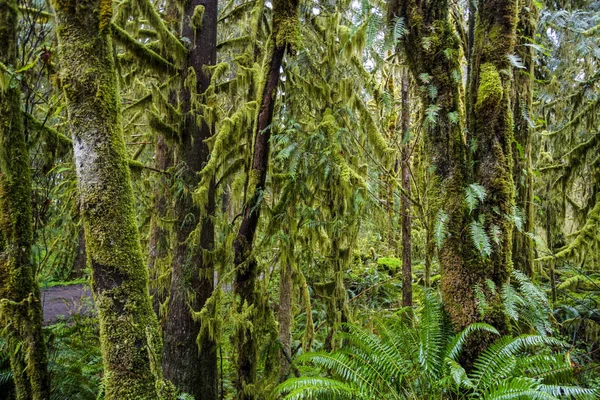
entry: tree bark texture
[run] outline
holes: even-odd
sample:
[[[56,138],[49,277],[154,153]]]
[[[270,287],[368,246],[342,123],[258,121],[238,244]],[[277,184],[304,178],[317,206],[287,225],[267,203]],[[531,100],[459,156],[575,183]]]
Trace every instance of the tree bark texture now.
[[[411,210],[409,197],[411,192],[410,157],[411,150],[409,144],[403,139],[402,155],[402,159],[401,176],[403,191],[401,198],[401,206],[402,224],[401,228],[402,234],[402,274],[403,278],[402,297],[402,307],[412,307],[413,303],[412,296],[412,268],[411,223]],[[402,77],[401,96],[402,105],[401,124],[403,138],[409,133],[410,116],[409,101],[409,87],[408,78],[405,72]]]
[[[170,279],[165,281],[164,277],[171,278],[168,270],[170,269],[171,253],[170,249],[171,243],[171,235],[165,221],[168,217],[171,210],[171,205],[168,195],[170,191],[171,179],[165,174],[160,174],[153,189],[152,208],[153,216],[152,214],[148,244],[148,268],[150,280],[150,293],[152,297],[154,311],[161,319],[160,310],[160,306],[168,298],[170,290]],[[161,135],[158,135],[156,144],[155,155],[155,168],[161,171],[167,171],[173,164],[173,153],[166,141]],[[163,357],[163,364],[165,360]]]
[[[480,0],[476,17],[475,38],[471,63],[470,103],[472,108],[469,113],[472,117],[470,124],[472,134],[477,144],[474,156],[474,181],[486,188],[487,196],[474,217],[484,219],[486,229],[499,228],[499,241],[493,245],[491,256],[486,258],[479,257],[472,262],[469,271],[474,283],[484,288],[488,305],[484,319],[506,334],[508,325],[502,305],[500,288],[508,283],[512,267],[512,250],[513,222],[510,218],[514,211],[513,157],[511,147],[513,143],[513,121],[511,103],[511,76],[503,72],[512,70],[508,56],[514,52],[515,36],[518,14],[518,0],[500,0],[494,1]],[[486,288],[486,279],[493,282],[498,290],[492,291]]]
[[[291,335],[292,311],[293,279],[293,273],[290,260],[283,260],[282,264],[280,268],[279,299],[279,311],[278,315],[279,329],[279,340],[282,346],[280,360],[280,366],[279,381],[282,382],[288,378],[291,365]]]
[[[248,184],[248,200],[243,209],[243,218],[233,245],[234,249],[234,263],[236,270],[234,293],[239,297],[240,309],[245,306],[251,307],[257,304],[256,282],[257,274],[257,263],[252,254],[254,239],[260,216],[260,204],[265,187],[269,158],[269,142],[281,67],[286,50],[294,43],[297,32],[298,14],[298,0],[274,0],[273,7],[272,32],[265,62],[264,86],[260,97],[257,121],[254,133],[254,149]],[[238,399],[243,400],[256,399],[256,374],[258,357],[257,341],[252,330],[247,325],[237,327],[237,375],[236,388],[238,392]]]
[[[426,147],[432,161],[443,196],[444,211],[447,215],[446,235],[439,253],[442,274],[441,285],[445,308],[456,330],[461,330],[469,324],[482,320],[475,288],[484,290],[489,305],[483,318],[505,332],[507,325],[501,306],[500,289],[508,280],[512,266],[512,222],[508,219],[513,213],[514,198],[512,174],[512,120],[509,79],[501,74],[511,69],[507,56],[513,51],[517,18],[517,0],[478,1],[470,72],[469,93],[465,96],[461,83],[459,42],[448,17],[449,1],[394,0],[390,4],[390,15],[404,18],[409,33],[402,40],[409,67],[416,79],[428,78],[424,85],[435,86],[437,93],[433,101],[427,90],[421,98],[426,108],[435,107],[437,120],[427,126]],[[465,187],[471,180],[485,187],[487,196],[475,213],[475,219],[482,217],[487,231],[495,226],[499,232],[499,239],[489,257],[482,256],[474,247],[470,233],[469,224],[474,218],[466,209],[463,199]],[[462,128],[465,113],[463,104],[467,104],[466,121],[471,136],[465,139]],[[471,162],[467,161],[467,142],[475,149]],[[488,279],[495,284],[497,291],[489,290]]]
[[[426,90],[422,96],[424,107],[438,107],[436,124],[428,124],[426,135],[426,151],[435,168],[436,179],[443,198],[444,210],[447,214],[446,237],[439,252],[439,256],[442,272],[442,289],[445,307],[456,329],[460,329],[477,319],[478,315],[474,302],[473,287],[467,267],[464,253],[470,253],[468,232],[464,229],[466,212],[463,202],[463,190],[466,177],[466,158],[462,124],[463,126],[462,92],[460,78],[460,47],[459,40],[449,20],[448,0],[436,1],[394,0],[389,3],[388,16],[404,18],[408,31],[402,43],[410,71],[418,82],[425,73],[429,78],[429,85],[434,86],[438,92],[434,102],[430,99]],[[450,119],[450,113],[455,113],[459,117],[454,121]],[[423,46],[423,42],[429,42],[430,46]]]
[[[166,395],[168,386],[163,382],[160,367],[162,344],[156,317],[153,311],[148,290],[148,272],[143,260],[134,210],[134,202],[122,130],[121,108],[109,26],[113,8],[112,1],[100,0],[68,1],[57,0],[52,2],[56,15],[55,21],[59,44],[62,86],[68,102],[69,119],[71,130],[88,259],[92,269],[92,287],[99,320],[101,347],[103,357],[105,398],[109,400],[146,399],[159,399]]]
[[[217,349],[214,339],[205,334],[200,335],[202,322],[194,318],[193,312],[199,312],[214,290],[214,262],[207,253],[214,248],[215,179],[209,180],[207,191],[208,199],[204,207],[197,206],[191,198],[200,181],[200,172],[208,160],[209,150],[206,140],[212,136],[214,128],[203,121],[199,124],[197,120],[199,109],[195,93],[202,94],[210,85],[210,77],[202,67],[216,65],[216,45],[218,0],[194,0],[185,3],[181,34],[192,43],[188,56],[182,72],[180,98],[184,121],[181,138],[175,149],[176,163],[179,174],[175,179],[180,179],[184,189],[175,195],[174,210],[176,221],[176,241],[173,252],[169,308],[165,331],[165,343],[163,357],[163,370],[166,378],[170,379],[181,391],[191,394],[198,400],[216,399],[218,394]],[[195,80],[195,87],[187,87],[185,81]],[[193,232],[198,228],[199,234]]]
[[[28,148],[25,135],[21,107],[21,97],[20,82],[15,74],[0,70],[5,85],[0,87],[0,328],[5,331],[17,400],[38,400],[49,399],[49,375],[47,371],[47,355],[42,326],[43,315],[40,299],[40,292],[31,258],[31,249],[33,238],[33,226],[31,179]],[[0,61],[3,66],[16,70],[17,54],[17,27],[18,15],[17,0],[0,0]]]
[[[533,278],[534,241],[524,233],[532,233],[534,226],[533,199],[532,135],[532,121],[533,88],[535,72],[534,65],[534,48],[527,45],[533,43],[536,30],[538,15],[537,9],[532,0],[526,0],[520,7],[519,20],[517,31],[518,42],[514,52],[521,58],[524,68],[515,70],[513,93],[514,134],[513,157],[514,162],[513,173],[516,190],[516,205],[523,218],[522,232],[515,230],[513,237],[513,252],[512,256],[514,266],[529,276]]]

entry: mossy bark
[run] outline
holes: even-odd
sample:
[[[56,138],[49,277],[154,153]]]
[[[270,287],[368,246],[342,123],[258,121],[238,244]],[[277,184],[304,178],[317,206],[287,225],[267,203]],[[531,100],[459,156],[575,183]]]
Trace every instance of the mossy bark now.
[[[152,297],[154,312],[160,317],[160,307],[169,296],[170,284],[170,279],[165,281],[165,276],[170,277],[169,273],[171,257],[171,235],[169,231],[170,226],[165,222],[171,210],[169,191],[171,180],[167,174],[160,174],[154,185],[152,203],[152,214],[148,244],[148,268],[150,280],[150,293]],[[161,171],[167,171],[173,164],[173,153],[166,141],[162,136],[158,134],[155,152],[155,168]]]
[[[487,195],[476,216],[484,219],[487,230],[497,227],[497,239],[489,258],[476,257],[470,264],[470,273],[474,278],[474,283],[485,290],[488,305],[484,319],[506,333],[508,326],[500,294],[500,288],[508,283],[512,267],[512,249],[514,201],[513,164],[512,148],[513,142],[513,121],[511,103],[511,65],[507,56],[514,53],[515,35],[518,18],[518,0],[498,0],[496,1],[480,1],[476,18],[475,39],[471,63],[470,104],[472,108],[469,112],[471,132],[477,145],[474,156],[474,181],[480,184],[486,189]],[[494,282],[496,290],[488,290],[486,280]]]
[[[280,267],[279,298],[279,310],[278,314],[279,330],[279,339],[281,346],[280,366],[279,377],[279,382],[285,381],[289,376],[291,365],[291,331],[293,307],[292,303],[293,285],[293,272],[291,264],[291,260],[285,260]]]
[[[390,6],[390,14],[405,18],[408,33],[402,41],[410,70],[417,79],[427,74],[425,84],[438,89],[434,101],[426,90],[422,98],[425,108],[433,106],[437,107],[437,121],[428,125],[426,140],[428,152],[435,167],[443,196],[444,209],[448,216],[445,239],[439,253],[442,274],[441,285],[445,309],[457,331],[472,323],[482,320],[475,289],[479,287],[486,293],[488,306],[483,319],[505,331],[507,326],[499,293],[501,286],[507,283],[512,265],[512,221],[514,198],[511,145],[513,138],[510,98],[510,65],[507,56],[513,51],[517,16],[517,0],[479,1],[474,34],[470,72],[469,93],[464,94],[460,76],[460,45],[449,20],[448,1],[393,0]],[[472,180],[484,186],[488,195],[475,214],[476,219],[482,217],[488,230],[496,226],[499,232],[499,237],[490,257],[484,257],[474,249],[468,225],[474,217],[467,212],[463,199],[465,186]],[[465,122],[471,137],[463,137],[463,126]],[[471,155],[466,152],[467,142],[476,150]],[[496,290],[491,290],[488,280],[495,284]],[[480,348],[485,344],[483,339],[476,347]]]
[[[201,321],[194,319],[193,312],[199,312],[212,294],[214,286],[214,262],[209,252],[214,248],[215,181],[210,178],[207,183],[207,202],[202,208],[194,203],[191,196],[200,182],[200,172],[208,160],[209,150],[206,141],[212,135],[214,128],[203,119],[199,124],[197,98],[194,94],[201,94],[210,86],[210,77],[202,67],[216,64],[217,0],[187,1],[183,10],[181,29],[182,36],[192,43],[181,77],[180,102],[185,121],[175,151],[177,170],[181,172],[176,177],[185,188],[175,196],[174,209],[177,230],[172,262],[172,275],[168,316],[165,328],[165,344],[163,356],[163,372],[181,391],[192,394],[196,399],[216,399],[218,394],[217,381],[217,348],[214,339],[205,335],[200,337]]]
[[[297,36],[298,12],[298,0],[274,0],[273,5],[272,31],[264,67],[265,69],[263,85],[259,103],[257,120],[254,130],[254,145],[253,157],[249,173],[248,198],[242,213],[243,218],[234,242],[234,263],[236,270],[234,292],[239,298],[240,311],[245,307],[258,306],[258,295],[256,291],[257,263],[252,254],[254,239],[260,216],[260,204],[265,187],[269,160],[269,144],[277,90],[280,78],[280,71],[286,50],[294,44]],[[236,335],[237,355],[237,378],[236,385],[238,399],[243,400],[256,399],[256,376],[258,357],[258,342],[250,324],[237,327]]]
[[[98,313],[104,370],[105,399],[158,399],[171,396],[169,388],[161,378],[160,363],[162,344],[156,317],[153,311],[148,290],[148,272],[143,260],[134,210],[134,202],[121,123],[121,108],[109,29],[113,5],[111,1],[101,0],[67,1],[57,0],[52,2],[56,17],[56,30],[58,36],[62,86],[68,102],[69,120],[73,142],[79,193],[89,263],[92,269],[92,288]]]
[[[402,148],[402,159],[401,176],[403,192],[401,199],[401,208],[402,222],[401,226],[402,236],[402,275],[403,279],[402,296],[402,307],[412,307],[413,303],[412,294],[412,257],[411,224],[412,220],[411,213],[411,208],[409,198],[411,190],[410,156],[411,150],[407,142]],[[409,90],[408,77],[405,72],[402,77],[401,96],[402,106],[401,121],[402,134],[405,139],[409,133],[410,120],[409,97]]]
[[[425,90],[421,98],[426,108],[433,106],[438,109],[436,122],[428,124],[426,135],[426,151],[434,165],[445,211],[448,215],[447,234],[439,253],[442,275],[441,282],[445,308],[457,330],[478,319],[473,299],[473,288],[466,262],[472,251],[469,245],[468,233],[465,229],[467,214],[462,200],[465,183],[467,178],[465,146],[463,134],[464,115],[460,71],[460,47],[459,40],[449,20],[448,1],[435,1],[395,0],[390,3],[389,15],[404,18],[408,31],[402,43],[410,71],[418,82],[423,82],[419,77],[427,73],[428,85],[436,87],[437,95],[432,101]],[[451,119],[451,115],[455,115],[456,119]]]
[[[0,327],[6,336],[17,400],[38,400],[49,399],[49,376],[47,370],[47,355],[42,326],[43,319],[40,292],[31,258],[31,249],[33,238],[32,198],[28,148],[25,135],[21,107],[20,82],[15,75],[4,76],[5,86],[0,88]],[[17,27],[18,15],[17,0],[0,0],[0,62],[15,71],[17,58]]]
[[[520,7],[519,21],[517,29],[517,43],[514,51],[521,58],[524,68],[514,70],[513,101],[514,129],[513,159],[514,161],[513,174],[516,190],[516,205],[524,218],[522,232],[515,231],[513,237],[513,263],[516,268],[533,278],[534,241],[524,233],[532,233],[534,226],[533,201],[532,135],[532,114],[534,72],[534,48],[528,45],[533,43],[536,30],[538,15],[537,9],[532,0],[526,0]]]

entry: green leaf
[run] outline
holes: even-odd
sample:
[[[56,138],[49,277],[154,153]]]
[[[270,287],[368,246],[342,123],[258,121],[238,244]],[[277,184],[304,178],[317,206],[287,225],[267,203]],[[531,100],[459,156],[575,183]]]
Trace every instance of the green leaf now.
[[[434,239],[438,247],[441,248],[443,241],[446,236],[446,232],[447,224],[449,220],[449,215],[444,212],[440,210],[437,215],[435,224],[434,233]]]
[[[486,191],[483,186],[476,183],[473,183],[466,187],[465,192],[465,200],[468,206],[469,212],[472,212],[479,203],[483,202],[486,196]]]
[[[478,221],[472,221],[470,225],[471,236],[474,247],[476,248],[483,257],[490,257],[492,250],[489,237],[486,233],[482,223]]]

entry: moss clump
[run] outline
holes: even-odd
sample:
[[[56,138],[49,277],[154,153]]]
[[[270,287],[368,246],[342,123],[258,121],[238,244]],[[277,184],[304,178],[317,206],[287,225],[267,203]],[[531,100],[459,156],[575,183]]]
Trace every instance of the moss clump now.
[[[501,78],[497,69],[492,63],[484,63],[480,69],[480,76],[479,87],[477,93],[477,103],[476,101],[475,109],[478,114],[478,119],[482,120],[485,118],[493,118],[499,111],[499,107],[504,91]]]
[[[199,5],[194,8],[194,10],[191,21],[192,26],[196,31],[201,29],[202,27],[203,18],[205,9],[204,5]]]

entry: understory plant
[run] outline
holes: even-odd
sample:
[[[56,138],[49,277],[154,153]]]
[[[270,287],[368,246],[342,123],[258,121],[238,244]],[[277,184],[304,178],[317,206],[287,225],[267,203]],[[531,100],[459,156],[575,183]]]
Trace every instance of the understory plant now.
[[[434,293],[427,293],[420,313],[411,318],[405,310],[387,318],[376,320],[372,331],[355,325],[346,325],[346,331],[339,333],[344,343],[340,349],[331,353],[324,352],[306,353],[298,357],[297,363],[312,365],[311,374],[286,380],[275,389],[274,397],[280,396],[285,399],[433,399],[552,399],[565,398],[590,399],[597,398],[595,391],[577,386],[568,353],[564,352],[565,344],[552,337],[540,335],[500,336],[496,328],[484,323],[473,323],[457,334],[453,334],[444,318],[440,301]],[[461,365],[460,357],[465,344],[474,335],[491,335],[499,337],[477,357],[468,371]]]

